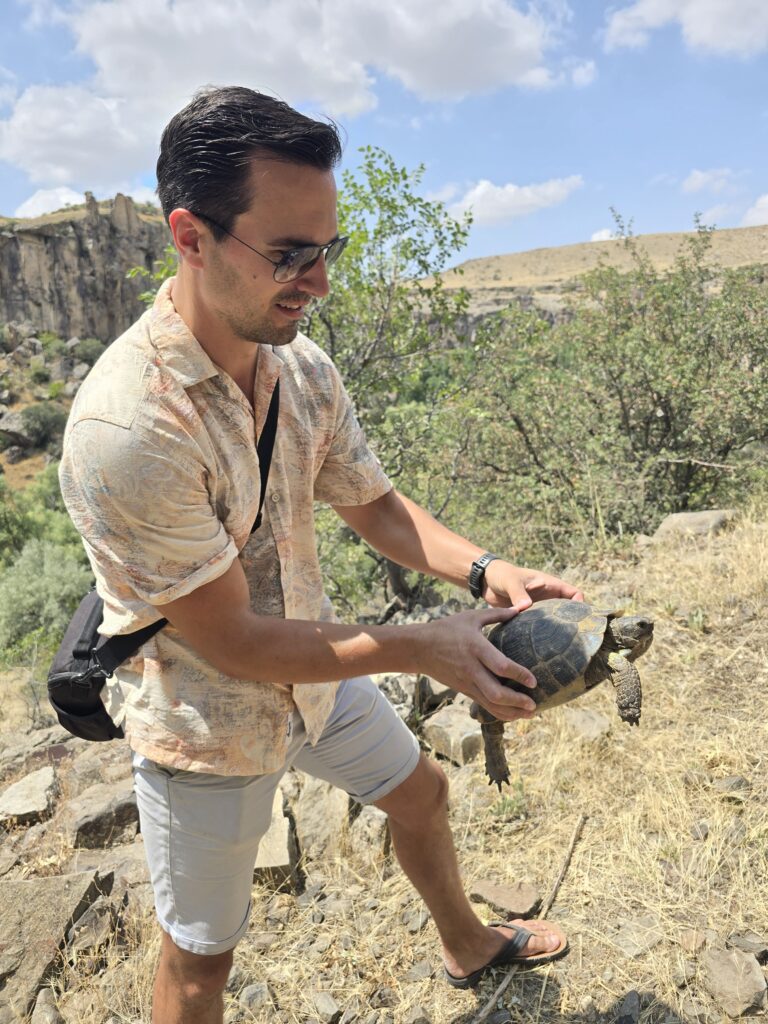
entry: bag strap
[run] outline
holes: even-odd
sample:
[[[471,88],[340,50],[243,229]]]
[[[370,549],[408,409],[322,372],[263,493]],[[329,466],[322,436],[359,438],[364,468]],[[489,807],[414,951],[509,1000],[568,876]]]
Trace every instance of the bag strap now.
[[[94,653],[97,661],[107,676],[111,676],[116,668],[135,653],[138,649],[167,624],[168,619],[162,618],[137,631],[106,638],[96,646]],[[260,527],[262,520],[262,512],[273,452],[279,412],[279,387],[280,383],[278,379],[273,390],[263,429],[257,444],[261,485],[259,504],[256,518],[250,532],[251,534]],[[99,605],[99,617],[102,609]]]

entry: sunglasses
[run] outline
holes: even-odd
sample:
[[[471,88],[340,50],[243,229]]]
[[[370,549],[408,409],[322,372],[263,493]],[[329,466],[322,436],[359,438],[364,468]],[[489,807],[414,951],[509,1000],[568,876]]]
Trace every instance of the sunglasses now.
[[[327,267],[333,264],[339,257],[349,241],[349,237],[339,237],[322,246],[311,245],[298,247],[284,252],[279,261],[272,260],[205,214],[199,214],[199,216],[248,248],[273,265],[273,279],[278,283],[287,283],[296,279],[313,267],[322,254]]]

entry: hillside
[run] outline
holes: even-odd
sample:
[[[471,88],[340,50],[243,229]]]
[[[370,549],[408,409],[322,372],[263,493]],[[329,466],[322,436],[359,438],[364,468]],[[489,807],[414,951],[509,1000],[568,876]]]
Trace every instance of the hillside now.
[[[444,983],[436,928],[391,855],[382,815],[294,772],[286,777],[257,869],[251,925],[237,950],[226,1001],[230,1024],[305,1024],[311,1020],[355,1024],[472,1024],[487,1007],[498,1024],[681,1024],[719,1024],[730,1016],[763,1021],[768,944],[766,762],[768,707],[768,649],[763,625],[768,609],[768,538],[764,510],[742,516],[730,532],[687,540],[678,534],[641,547],[629,559],[597,562],[570,571],[596,603],[619,603],[655,618],[655,643],[640,664],[644,693],[642,724],[634,730],[619,722],[607,684],[568,706],[505,729],[512,784],[501,796],[486,784],[466,707],[456,707],[454,754],[441,762],[451,781],[451,819],[462,871],[484,921],[506,918],[487,888],[492,884],[548,896],[565,869],[550,915],[570,937],[571,955],[550,967],[514,977],[501,999],[492,998],[505,973],[497,970],[475,993],[453,991]],[[34,1017],[69,1024],[146,1024],[160,931],[152,913],[141,840],[130,804],[129,760],[124,744],[87,744],[45,727],[27,674],[6,675],[0,753],[3,788],[33,771],[49,800],[34,824],[12,827],[3,845],[0,920],[10,926],[20,898],[28,900],[24,913],[54,949],[66,931],[66,908],[95,876],[105,896],[91,886],[92,909],[71,932],[38,1001],[56,1002],[63,1017]],[[31,1000],[38,988],[39,950],[18,924],[7,992]],[[73,892],[60,898],[63,909],[41,923],[45,894],[67,872]],[[422,744],[433,756],[440,745],[433,704],[416,721]],[[423,691],[416,677],[379,678],[391,695]],[[581,816],[586,818],[570,859],[566,856]]]
[[[444,277],[445,287],[466,287],[471,295],[473,310],[478,313],[492,311],[517,298],[530,298],[534,304],[552,312],[562,309],[569,292],[573,291],[579,276],[594,268],[601,260],[623,271],[630,269],[631,257],[621,239],[534,250],[470,260],[447,272]],[[709,259],[726,269],[748,265],[768,263],[768,226],[717,230],[712,233]],[[680,248],[691,237],[690,233],[661,233],[637,236],[637,241],[657,270],[671,267]]]

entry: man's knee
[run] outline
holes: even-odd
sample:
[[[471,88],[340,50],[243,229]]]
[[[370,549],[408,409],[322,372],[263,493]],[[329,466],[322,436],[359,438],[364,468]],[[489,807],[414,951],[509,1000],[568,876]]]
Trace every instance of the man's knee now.
[[[160,969],[166,971],[170,981],[188,1000],[203,999],[214,996],[224,991],[230,973],[233,961],[233,950],[213,955],[203,955],[192,953],[177,946],[167,934],[163,933]]]
[[[403,825],[423,825],[432,818],[444,814],[447,805],[448,793],[448,780],[439,765],[422,754],[418,764],[413,773],[391,793],[375,804],[386,812],[393,821]]]

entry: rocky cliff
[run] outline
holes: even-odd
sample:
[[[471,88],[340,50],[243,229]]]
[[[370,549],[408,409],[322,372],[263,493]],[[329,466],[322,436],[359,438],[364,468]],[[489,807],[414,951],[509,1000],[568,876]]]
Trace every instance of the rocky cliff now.
[[[159,216],[149,216],[139,212],[131,199],[119,194],[111,201],[100,204],[88,193],[86,206],[33,220],[0,223],[0,323],[27,321],[38,331],[50,331],[65,339],[75,335],[109,341],[121,333],[144,310],[138,294],[146,287],[140,278],[126,279],[126,273],[131,267],[140,266],[150,269],[170,239],[167,228]]]

